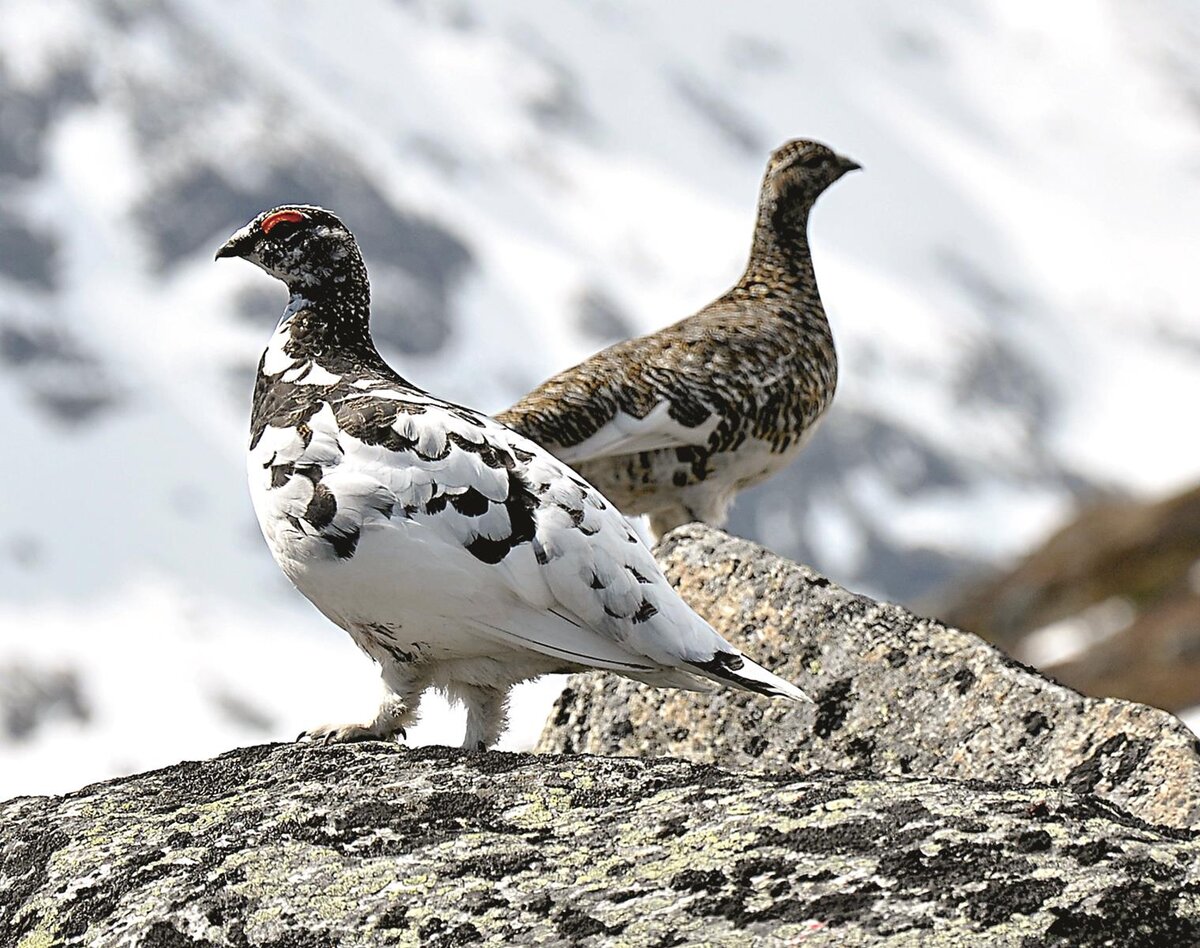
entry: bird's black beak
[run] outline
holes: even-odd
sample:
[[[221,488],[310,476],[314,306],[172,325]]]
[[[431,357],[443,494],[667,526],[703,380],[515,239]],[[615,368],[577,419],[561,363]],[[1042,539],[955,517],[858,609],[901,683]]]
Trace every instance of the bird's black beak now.
[[[840,157],[840,163],[843,174],[863,169],[861,165],[853,160],[845,157]]]
[[[215,255],[215,260],[233,257],[243,257],[252,248],[255,234],[240,231],[232,236],[229,240],[218,249]]]

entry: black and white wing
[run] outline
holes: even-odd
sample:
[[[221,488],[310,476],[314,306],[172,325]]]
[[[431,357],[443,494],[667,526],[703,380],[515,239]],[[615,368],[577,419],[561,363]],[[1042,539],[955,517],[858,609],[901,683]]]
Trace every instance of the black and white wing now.
[[[681,600],[646,547],[617,510],[600,493],[549,452],[489,419],[486,436],[503,452],[510,452],[517,462],[516,474],[538,500],[531,550],[522,550],[498,564],[509,573],[511,587],[532,605],[564,620],[573,630],[614,643],[635,656],[662,668],[724,682],[749,690],[804,700],[801,691],[745,658]],[[656,680],[654,671],[636,677]],[[555,640],[563,634],[559,627]]]

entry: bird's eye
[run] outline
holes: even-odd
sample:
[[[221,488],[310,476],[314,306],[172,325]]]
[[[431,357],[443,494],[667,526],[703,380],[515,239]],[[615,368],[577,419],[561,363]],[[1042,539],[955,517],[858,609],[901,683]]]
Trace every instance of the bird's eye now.
[[[811,153],[801,158],[799,163],[804,167],[809,168],[814,168],[818,167],[824,163],[826,156],[819,153]]]
[[[306,219],[304,215],[296,211],[284,210],[270,215],[262,221],[260,228],[264,234],[268,234],[281,225],[285,225],[280,235]]]

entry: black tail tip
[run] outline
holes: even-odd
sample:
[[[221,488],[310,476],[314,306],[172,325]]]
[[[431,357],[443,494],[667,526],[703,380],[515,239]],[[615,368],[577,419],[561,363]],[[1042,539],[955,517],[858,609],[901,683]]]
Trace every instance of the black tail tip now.
[[[740,654],[734,653],[718,652],[710,659],[704,662],[690,661],[686,663],[711,676],[729,682],[738,688],[767,696],[780,696],[779,690],[769,684],[744,677],[738,674],[745,666],[745,660]]]

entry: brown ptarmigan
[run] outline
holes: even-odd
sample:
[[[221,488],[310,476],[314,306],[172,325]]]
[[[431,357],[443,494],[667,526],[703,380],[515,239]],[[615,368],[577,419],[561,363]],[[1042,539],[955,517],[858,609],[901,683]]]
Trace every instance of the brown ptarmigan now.
[[[478,750],[494,744],[504,726],[507,694],[514,683],[546,673],[599,668],[655,684],[704,691],[708,681],[800,701],[804,693],[746,658],[683,602],[615,507],[550,453],[479,412],[440,400],[400,377],[378,354],[369,332],[369,282],[356,240],[337,217],[324,209],[294,204],[261,214],[231,237],[216,256],[245,258],[286,284],[291,297],[257,369],[247,467],[256,515],[274,558],[295,586],[379,664],[391,695],[371,723],[315,728],[307,736],[330,741],[391,738],[415,720],[422,692],[438,687],[468,707],[465,747]]]
[[[772,153],[763,181],[749,262],[741,278],[730,290],[695,314],[652,334],[618,343],[546,381],[497,418],[551,451],[630,515],[647,514],[655,536],[690,521],[722,525],[736,493],[776,473],[797,455],[833,398],[838,373],[835,348],[817,286],[807,236],[808,215],[818,196],[838,178],[861,166],[815,141],[793,140]]]

